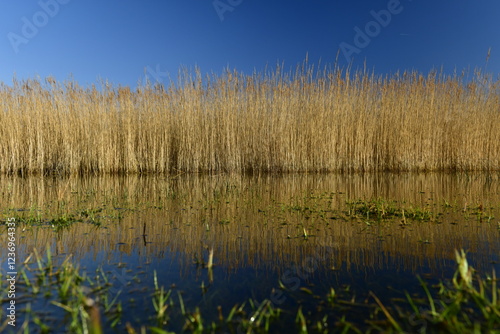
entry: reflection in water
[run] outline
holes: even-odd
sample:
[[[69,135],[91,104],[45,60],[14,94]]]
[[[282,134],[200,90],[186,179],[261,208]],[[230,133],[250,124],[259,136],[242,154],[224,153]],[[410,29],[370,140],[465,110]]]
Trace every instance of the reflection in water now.
[[[53,228],[51,223],[33,226],[20,224],[16,232],[19,263],[36,249],[43,255],[50,245],[54,263],[61,262],[68,254],[94,281],[107,275],[112,285],[111,294],[120,291],[119,300],[124,306],[122,318],[137,328],[145,324],[154,324],[152,300],[154,278],[167,289],[175,284],[188,309],[199,308],[209,321],[217,321],[214,311],[219,305],[226,316],[233,306],[251,298],[260,301],[266,299],[285,311],[279,332],[290,332],[299,304],[313,324],[321,320],[317,296],[324,296],[333,288],[337,291],[350,291],[356,296],[366,296],[372,290],[386,306],[393,298],[405,299],[404,292],[419,286],[414,275],[420,275],[431,281],[452,277],[455,265],[454,249],[466,248],[471,265],[481,271],[490,272],[492,263],[499,273],[499,255],[500,211],[500,182],[498,176],[489,175],[407,174],[375,174],[367,175],[200,176],[186,175],[171,177],[21,178],[0,178],[0,203],[4,217],[40,217],[46,221],[55,217],[83,217],[83,221],[61,229]],[[26,296],[34,311],[52,315],[47,320],[55,331],[68,332],[62,320],[66,315],[62,309],[50,304],[42,294]],[[408,213],[378,220],[376,211],[356,212],[356,200],[390,211],[393,206]],[[168,329],[176,332],[183,332],[183,317],[177,311]],[[213,281],[203,268],[212,249],[214,253]],[[356,311],[346,317],[357,324],[363,324],[368,314]],[[424,213],[425,219],[411,220],[412,211]],[[6,245],[6,229],[0,229],[0,241]],[[113,332],[124,332],[125,324],[121,323]],[[105,331],[112,332],[108,320]],[[6,249],[2,247],[0,254],[5,257]],[[304,294],[302,288],[315,295]]]
[[[186,276],[194,262],[206,260],[209,249],[214,249],[214,263],[228,274],[246,267],[281,271],[312,256],[328,268],[343,268],[347,270],[415,270],[425,266],[438,276],[443,263],[454,259],[454,249],[465,248],[471,253],[471,260],[478,269],[498,260],[499,251],[497,218],[486,222],[476,218],[473,208],[483,207],[489,218],[499,213],[500,183],[497,175],[403,174],[377,174],[369,175],[202,176],[184,174],[177,177],[134,177],[56,178],[2,178],[0,199],[5,218],[14,212],[6,209],[57,210],[75,207],[79,210],[107,208],[116,213],[117,219],[109,219],[100,227],[80,222],[57,232],[49,226],[18,231],[20,258],[36,248],[43,252],[46,245],[51,245],[54,254],[72,254],[75,261],[120,262],[123,256],[135,256],[141,264],[164,258],[177,262],[181,276]],[[397,201],[400,206],[421,208],[433,212],[437,223],[414,221],[405,227],[394,221],[379,223],[374,217],[346,219],[346,201],[358,199],[380,199]],[[304,239],[304,230],[309,237]]]

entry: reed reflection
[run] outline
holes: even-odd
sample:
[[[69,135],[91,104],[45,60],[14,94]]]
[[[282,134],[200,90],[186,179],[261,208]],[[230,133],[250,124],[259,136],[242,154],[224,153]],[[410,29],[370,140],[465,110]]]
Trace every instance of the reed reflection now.
[[[498,176],[481,174],[473,175],[439,174],[374,174],[366,175],[201,176],[183,175],[176,177],[150,177],[40,178],[0,178],[3,216],[37,214],[43,217],[69,212],[90,212],[103,222],[100,226],[89,223],[90,213],[80,222],[56,231],[50,224],[28,227],[19,232],[19,250],[25,255],[36,249],[42,253],[49,244],[54,254],[71,254],[76,261],[119,262],[130,256],[138,257],[142,263],[167,258],[180,264],[181,274],[194,263],[206,261],[210,249],[214,249],[214,263],[230,273],[246,267],[260,268],[280,271],[311,256],[321,260],[325,268],[365,270],[387,268],[413,270],[425,266],[437,271],[444,261],[454,260],[454,249],[467,248],[477,268],[489,267],[491,261],[498,261],[499,249],[497,219],[477,219],[479,207],[483,217],[498,217],[500,202],[500,182]],[[397,217],[379,220],[374,217],[349,216],[347,203],[358,199],[367,200],[380,199],[408,209],[428,210],[434,215],[429,222]]]

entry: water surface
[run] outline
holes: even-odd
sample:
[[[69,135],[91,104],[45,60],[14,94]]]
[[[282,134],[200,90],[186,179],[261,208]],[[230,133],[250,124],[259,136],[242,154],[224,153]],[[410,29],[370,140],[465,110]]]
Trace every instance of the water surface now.
[[[38,215],[43,217],[65,212],[86,212],[83,220],[63,229],[47,222],[34,226],[18,225],[17,257],[21,261],[35,251],[45,255],[48,247],[57,263],[69,256],[87,273],[109,277],[124,306],[123,319],[114,330],[121,333],[127,321],[137,328],[142,324],[156,324],[149,315],[154,313],[151,298],[155,274],[160,285],[182,293],[187,308],[198,308],[217,320],[219,305],[225,315],[236,304],[252,299],[259,301],[269,299],[293,320],[300,305],[313,320],[319,306],[313,296],[325,296],[331,287],[361,298],[372,291],[385,303],[418,287],[417,274],[432,282],[452,277],[455,269],[455,249],[466,249],[471,265],[479,271],[490,272],[493,267],[499,273],[500,183],[498,176],[482,174],[374,174],[366,175],[207,176],[203,175],[180,175],[173,177],[22,178],[4,177],[0,180],[3,217]],[[382,219],[373,214],[363,215],[355,212],[356,201],[405,208],[407,215]],[[30,301],[32,309],[43,308],[56,331],[65,332],[58,319],[62,313],[46,299],[40,297]],[[213,249],[213,278],[209,277],[206,264]],[[165,327],[176,332],[182,330],[182,323],[173,321]],[[362,322],[366,314],[352,313],[351,320]],[[422,212],[426,218],[412,218],[409,213]],[[1,243],[6,245],[6,231],[2,229]],[[279,324],[274,330],[283,330],[287,325]],[[1,249],[2,258],[6,258],[6,249]]]

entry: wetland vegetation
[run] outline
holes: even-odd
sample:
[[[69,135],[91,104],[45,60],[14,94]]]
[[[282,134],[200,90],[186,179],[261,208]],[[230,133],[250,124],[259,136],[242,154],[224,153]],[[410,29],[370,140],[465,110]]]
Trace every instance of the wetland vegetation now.
[[[434,71],[426,75],[415,72],[396,73],[388,76],[380,76],[364,71],[352,73],[350,69],[332,68],[317,69],[305,63],[292,73],[279,67],[273,72],[246,74],[228,70],[221,75],[202,75],[197,71],[181,71],[178,81],[167,86],[147,84],[134,90],[105,83],[85,88],[72,81],[56,82],[53,78],[13,81],[12,86],[0,85],[0,162],[0,174],[86,174],[147,173],[174,174],[181,172],[253,172],[426,171],[500,171],[500,88],[498,79],[477,70],[472,74],[465,72],[451,76]]]
[[[0,84],[0,220],[0,243],[11,246],[15,234],[16,246],[1,248],[2,260],[15,254],[17,271],[15,283],[17,327],[10,326],[7,307],[0,309],[0,331],[12,333],[255,333],[266,332],[337,333],[413,332],[460,333],[500,333],[500,312],[497,274],[500,260],[500,88],[498,80],[478,70],[449,76],[434,71],[425,76],[412,71],[385,76],[335,67],[319,69],[306,63],[287,73],[279,65],[274,72],[245,74],[227,69],[222,75],[202,76],[199,71],[181,71],[177,82],[164,85],[147,83],[134,89],[107,84],[85,88],[72,81],[57,82],[52,78],[14,81],[11,86]],[[3,305],[11,303],[12,280],[2,266],[0,299]]]
[[[286,332],[319,333],[432,332],[441,333],[498,332],[500,328],[500,310],[498,280],[500,245],[500,182],[496,174],[383,174],[366,175],[211,176],[207,175],[92,177],[1,177],[0,207],[3,218],[14,217],[17,222],[19,277],[17,282],[18,324],[14,331],[5,321],[6,311],[3,307],[0,329],[16,333],[135,333],[204,332],[231,333]],[[6,244],[6,228],[2,227],[0,240]],[[2,304],[8,299],[2,290]]]

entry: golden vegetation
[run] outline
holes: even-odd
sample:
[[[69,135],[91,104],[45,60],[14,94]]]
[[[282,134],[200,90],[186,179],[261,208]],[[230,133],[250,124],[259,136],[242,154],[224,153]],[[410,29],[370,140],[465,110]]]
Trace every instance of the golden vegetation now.
[[[305,64],[294,73],[283,73],[279,67],[274,73],[248,75],[228,70],[224,74],[202,77],[200,73],[182,72],[178,82],[167,87],[147,84],[136,89],[109,86],[84,88],[73,82],[57,83],[54,79],[14,81],[12,86],[0,85],[0,173],[39,174],[58,173],[81,174],[210,172],[299,172],[378,171],[500,170],[500,83],[477,71],[474,79],[468,80],[465,75],[451,77],[433,72],[426,76],[413,72],[382,77],[364,72],[351,73],[340,69],[317,71]]]

